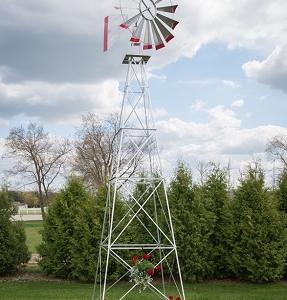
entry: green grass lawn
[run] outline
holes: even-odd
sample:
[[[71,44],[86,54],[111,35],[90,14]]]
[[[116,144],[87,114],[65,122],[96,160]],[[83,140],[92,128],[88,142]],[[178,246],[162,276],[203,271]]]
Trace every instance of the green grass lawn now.
[[[26,235],[27,238],[26,243],[30,252],[34,253],[37,252],[36,248],[41,242],[41,238],[42,240],[41,234],[38,232],[43,229],[42,222],[43,221],[26,221],[28,222],[24,222],[24,227]]]
[[[2,283],[0,278],[0,299],[5,300],[91,300],[92,295],[93,285],[61,281],[11,281],[2,281]],[[259,285],[228,282],[208,282],[199,284],[189,284],[185,286],[186,292],[186,300],[287,300],[287,282],[264,285]],[[27,237],[27,244],[30,252],[37,252],[36,247],[41,243],[41,235],[39,232],[42,228],[42,221],[31,221],[23,223]],[[117,288],[112,290],[106,300],[114,300],[119,299],[126,292],[128,288],[127,284],[122,283]],[[126,297],[127,300],[143,300],[160,299],[150,292],[145,292],[139,295],[136,291]],[[29,273],[39,273],[38,267],[37,267]],[[168,293],[177,297],[176,291],[172,290]]]
[[[287,300],[287,283],[280,283],[265,285],[258,285],[234,283],[229,283],[216,282],[212,283],[192,284],[186,285],[187,300]],[[3,300],[86,300],[91,300],[93,286],[89,284],[62,282],[28,281],[30,282],[0,282],[0,299]],[[128,300],[142,300],[159,299],[152,293],[146,292],[142,294],[135,293],[124,298]],[[126,284],[121,284],[106,300],[115,300],[120,298],[123,294],[127,287]]]

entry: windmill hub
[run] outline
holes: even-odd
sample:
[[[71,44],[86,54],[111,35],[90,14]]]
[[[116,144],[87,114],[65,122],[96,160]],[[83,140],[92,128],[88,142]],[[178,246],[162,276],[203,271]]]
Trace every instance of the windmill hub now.
[[[157,9],[155,3],[151,0],[142,0],[140,3],[139,7],[141,15],[147,20],[152,20],[156,17],[157,11]]]

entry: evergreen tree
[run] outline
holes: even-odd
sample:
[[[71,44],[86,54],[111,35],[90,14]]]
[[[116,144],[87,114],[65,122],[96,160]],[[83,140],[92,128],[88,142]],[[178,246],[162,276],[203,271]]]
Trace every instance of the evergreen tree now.
[[[279,202],[280,206],[280,209],[287,214],[287,169],[284,169],[279,178],[278,193]]]
[[[230,208],[230,201],[228,193],[227,180],[225,171],[213,164],[202,187],[203,192],[207,209],[213,217],[213,223],[210,235],[209,242],[212,253],[210,257],[212,264],[212,272],[211,276],[217,278],[230,277],[230,270],[228,264],[228,257],[231,245],[231,239],[233,234],[232,229],[232,216]]]
[[[44,223],[43,237],[43,241],[39,248],[39,251],[42,257],[40,264],[43,270],[46,274],[69,279],[78,279],[84,281],[92,281],[95,275],[102,229],[102,226],[107,196],[105,187],[100,187],[95,196],[91,195],[87,190],[83,184],[78,178],[72,177],[68,182],[65,188],[58,194],[49,208],[47,217]],[[117,223],[126,211],[123,203],[118,198],[117,201],[115,223]],[[109,274],[111,274],[110,278],[115,277],[122,272],[122,267],[115,264],[111,258]],[[120,227],[115,232],[116,235],[122,227]]]
[[[284,270],[286,242],[286,229],[284,225],[285,221],[281,212],[278,211],[277,204],[270,200],[264,185],[264,173],[257,164],[254,168],[248,167],[246,174],[242,179],[238,188],[235,193],[235,200],[233,212],[234,218],[234,225],[233,248],[230,258],[230,262],[235,276],[241,279],[256,282],[267,282],[276,280],[281,278]]]
[[[210,258],[212,249],[210,248],[209,241],[210,235],[212,231],[213,219],[211,214],[206,209],[202,189],[193,187],[191,172],[181,161],[177,167],[174,178],[171,181],[168,195],[171,208],[173,222],[183,277],[186,280],[200,280],[209,277],[211,269]]]
[[[75,224],[77,223],[80,213],[85,207],[91,196],[88,193],[79,179],[75,178],[70,178],[66,186],[54,200],[50,207],[49,206],[47,217],[44,223],[44,227],[42,236],[43,240],[39,248],[39,251],[42,257],[40,264],[44,271],[47,274],[59,277],[68,278],[74,278],[74,269],[72,256],[75,234]],[[83,227],[85,222],[82,222]]]
[[[84,205],[79,208],[74,218],[74,229],[73,240],[71,246],[71,261],[73,268],[72,277],[84,281],[90,281],[94,280],[99,252],[99,246],[101,238],[103,221],[104,217],[107,198],[107,186],[101,186],[98,189],[94,197],[87,198]],[[126,207],[122,200],[117,196],[115,208],[114,223],[114,236],[118,235],[122,230],[124,225],[122,224],[115,228],[116,224],[120,221],[127,212]],[[123,266],[115,262],[114,258],[110,255],[109,272],[108,270],[109,280],[118,279],[123,274],[125,270]],[[121,238],[121,242],[128,243],[128,239],[132,238],[130,233]],[[117,254],[129,260],[131,256],[125,257],[125,252],[118,251]],[[105,264],[106,252],[102,250],[102,264]]]
[[[96,197],[87,197],[82,205],[78,208],[76,216],[75,214],[73,223],[74,229],[73,238],[71,244],[71,263],[73,268],[72,277],[83,281],[92,281],[95,276],[95,269],[97,264],[102,225],[106,198],[106,187],[100,187],[97,192]]]
[[[142,210],[138,213],[132,224],[134,229],[132,231],[134,236],[133,241],[136,243],[156,243],[158,238],[158,234],[162,235],[158,230],[154,223],[151,221],[150,216],[155,222],[157,221],[161,228],[165,228],[166,224],[164,221],[164,217],[162,213],[162,208],[165,207],[165,194],[163,186],[164,185],[160,183],[160,179],[152,182],[147,182],[143,179],[136,185],[133,195],[133,198],[128,205],[133,206],[135,203],[135,198],[141,206],[144,204],[144,209],[149,215],[149,216]],[[135,212],[139,209],[139,205],[135,205],[133,211]],[[142,178],[144,179],[144,174],[142,174]],[[154,193],[154,188],[156,190]],[[153,176],[156,178],[156,175]]]
[[[285,168],[280,175],[279,179],[279,183],[277,193],[279,203],[279,207],[281,211],[285,214],[285,218],[287,219],[287,169]],[[284,278],[285,277],[286,279],[287,275],[287,247],[285,251],[286,261],[286,265]],[[287,229],[287,221],[285,224],[285,225]]]
[[[26,238],[23,226],[21,222],[12,222],[11,219],[12,216],[15,212],[12,206],[11,202],[8,197],[8,193],[4,191],[0,191],[0,276],[3,275],[15,273],[18,269],[21,264],[27,262],[29,258],[28,249],[25,243]]]

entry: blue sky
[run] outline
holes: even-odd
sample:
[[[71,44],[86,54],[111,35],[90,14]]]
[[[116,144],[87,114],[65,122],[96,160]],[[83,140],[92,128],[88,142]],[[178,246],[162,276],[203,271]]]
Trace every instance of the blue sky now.
[[[203,47],[192,59],[182,58],[177,62],[167,66],[155,73],[157,76],[164,76],[167,80],[152,80],[150,85],[154,99],[154,104],[159,107],[163,106],[175,116],[179,116],[185,120],[201,121],[207,116],[191,110],[190,107],[196,100],[206,101],[209,106],[222,105],[230,107],[234,101],[241,99],[244,100],[244,106],[235,111],[242,121],[244,127],[251,127],[268,124],[287,126],[287,120],[286,115],[287,107],[286,94],[281,91],[248,79],[245,75],[242,66],[245,62],[255,59],[261,60],[265,58],[254,50],[244,49],[229,50],[226,45],[221,44],[212,43]],[[175,102],[181,104],[175,106]],[[235,86],[231,86],[233,82]]]
[[[178,159],[185,159],[194,169],[198,161],[217,161],[224,165],[230,160],[237,171],[253,159],[260,158],[267,171],[273,166],[265,154],[266,143],[273,135],[287,135],[287,31],[287,2],[283,0],[247,0],[236,2],[232,0],[204,1],[180,0],[176,17],[180,22],[175,31],[176,38],[170,42],[166,48],[156,52],[150,52],[152,58],[148,65],[148,69],[153,106],[155,110],[156,124],[159,130],[160,149],[166,174],[170,174]],[[84,0],[80,3],[67,0],[1,0],[0,7],[0,153],[4,151],[4,141],[11,128],[32,121],[40,122],[53,135],[73,137],[76,127],[80,126],[82,115],[92,111],[101,117],[119,110],[122,87],[126,69],[120,62],[126,53],[131,51],[127,33],[119,33],[114,40],[112,47],[107,53],[102,53],[103,18],[107,15],[115,16],[114,6],[118,0],[107,0],[100,5],[94,0]],[[0,174],[10,164],[2,160],[0,164]]]

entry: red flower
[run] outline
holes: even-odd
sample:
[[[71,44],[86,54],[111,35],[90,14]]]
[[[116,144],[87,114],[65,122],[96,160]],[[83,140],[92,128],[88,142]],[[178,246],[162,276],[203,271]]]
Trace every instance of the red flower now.
[[[176,300],[181,300],[181,297],[176,297]]]
[[[131,258],[132,262],[134,265],[138,262],[139,258],[138,256],[132,256]]]
[[[173,296],[168,296],[168,298],[169,300],[173,300]]]
[[[159,265],[158,264],[155,268],[156,271],[160,272],[161,270],[161,266]]]
[[[149,276],[153,276],[154,274],[154,269],[147,269],[146,272]]]
[[[148,254],[144,254],[143,257],[144,260],[146,260],[150,259],[150,255]]]

